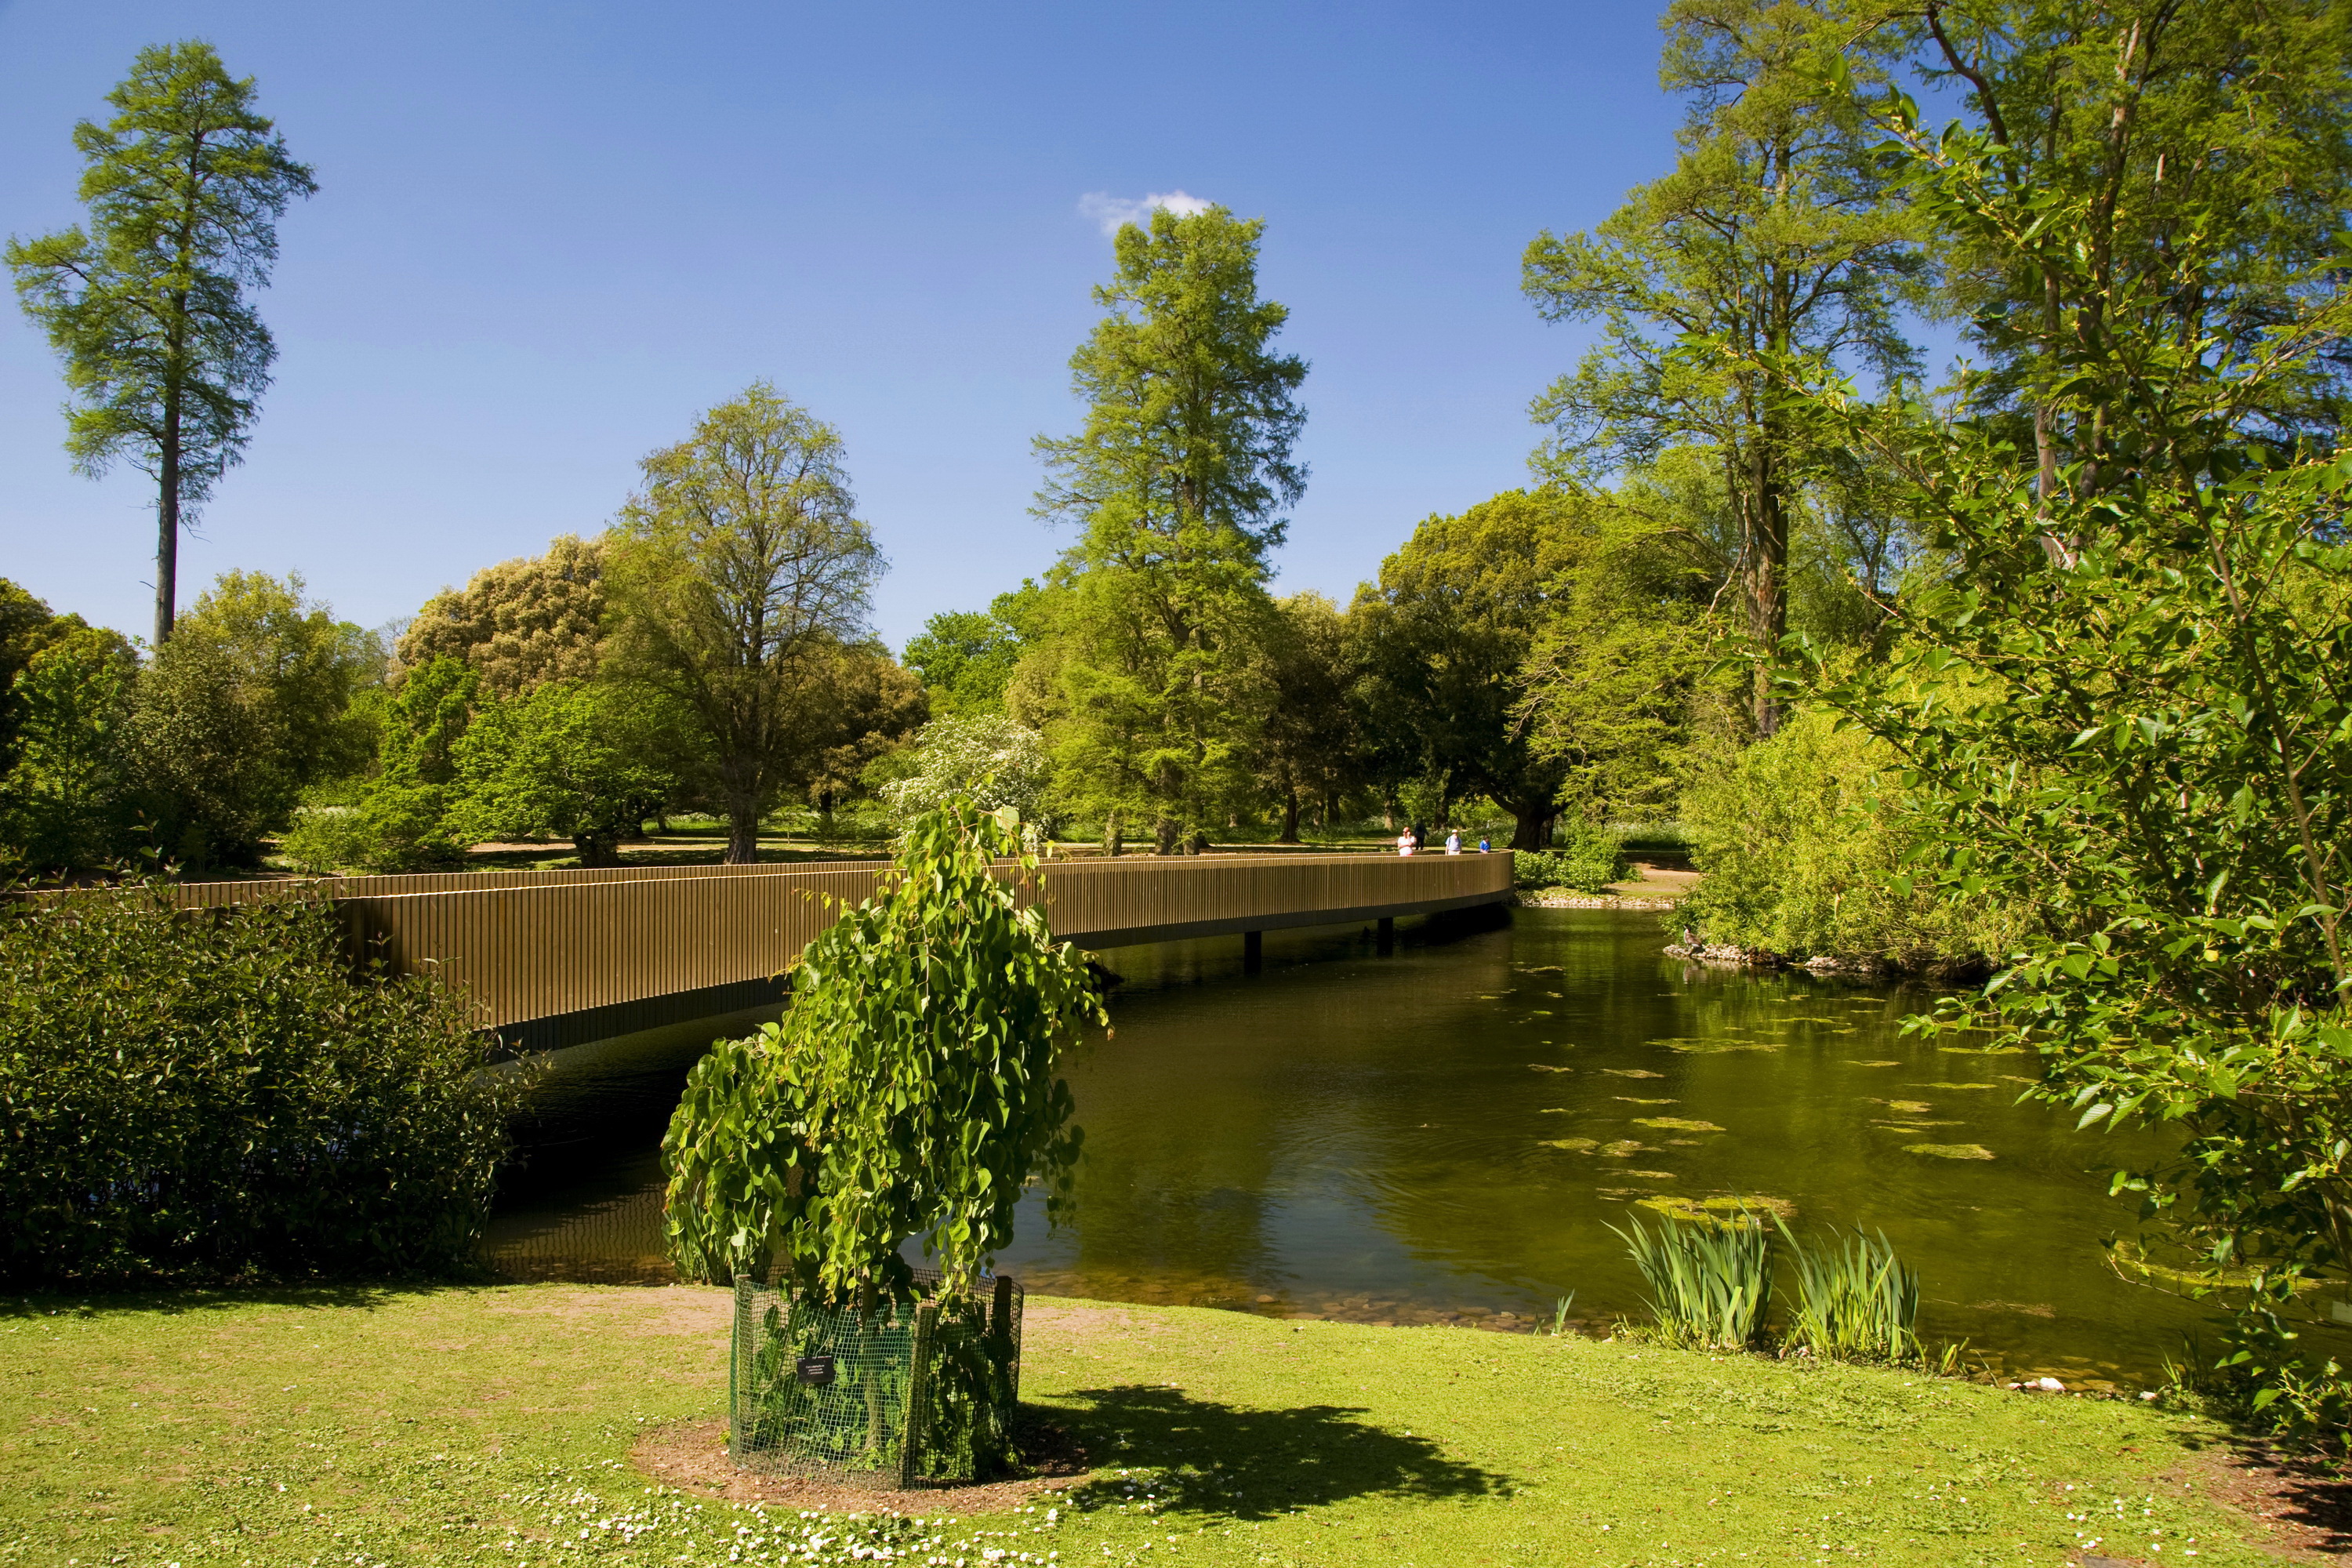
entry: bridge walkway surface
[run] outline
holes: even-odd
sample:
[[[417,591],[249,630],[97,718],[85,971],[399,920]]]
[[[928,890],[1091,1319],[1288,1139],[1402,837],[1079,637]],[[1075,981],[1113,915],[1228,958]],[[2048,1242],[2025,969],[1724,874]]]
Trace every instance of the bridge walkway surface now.
[[[785,972],[841,909],[870,895],[888,863],[877,861],[478,872],[183,884],[176,892],[184,907],[216,907],[304,888],[332,898],[353,939],[402,972],[434,972],[467,993],[482,1022],[520,1048],[550,1048],[775,1003],[785,994]],[[1047,861],[1043,868],[1044,900],[1054,934],[1087,949],[1242,932],[1253,955],[1263,930],[1368,921],[1510,901],[1511,855],[1284,854]]]

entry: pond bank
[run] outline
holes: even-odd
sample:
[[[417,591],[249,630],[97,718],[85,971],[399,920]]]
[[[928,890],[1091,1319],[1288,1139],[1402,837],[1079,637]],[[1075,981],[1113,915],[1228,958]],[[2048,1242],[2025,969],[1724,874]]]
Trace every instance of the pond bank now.
[[[1025,1336],[1024,1396],[1094,1468],[1035,1494],[1001,1493],[1023,1510],[940,1519],[950,1498],[916,1494],[922,1521],[880,1527],[913,1560],[1037,1562],[1370,1564],[1529,1562],[1816,1563],[1828,1556],[1920,1563],[2141,1561],[2254,1563],[2318,1537],[2291,1518],[2324,1501],[2309,1484],[2246,1467],[2221,1427],[2131,1401],[2021,1394],[1867,1368],[1814,1367],[1549,1336],[1308,1322],[1032,1296]],[[729,1296],[720,1290],[544,1285],[8,1302],[0,1319],[0,1563],[277,1565],[331,1562],[692,1564],[841,1562],[866,1527],[658,1485],[629,1463],[655,1431],[721,1415]]]

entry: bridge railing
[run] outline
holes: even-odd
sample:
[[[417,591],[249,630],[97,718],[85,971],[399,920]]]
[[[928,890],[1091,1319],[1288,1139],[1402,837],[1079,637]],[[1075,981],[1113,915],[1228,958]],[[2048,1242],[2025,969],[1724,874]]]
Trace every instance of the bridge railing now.
[[[352,877],[292,884],[332,898],[353,939],[403,972],[432,972],[466,992],[485,1025],[540,1046],[569,1043],[776,1000],[799,952],[845,908],[872,894],[887,862],[842,862]],[[1512,892],[1510,855],[1400,857],[1355,854],[1223,855],[1049,862],[1042,868],[1048,920],[1056,935],[1090,949],[1230,931],[1343,922],[1499,902]],[[289,882],[184,883],[174,892],[185,907],[215,907],[287,892]]]

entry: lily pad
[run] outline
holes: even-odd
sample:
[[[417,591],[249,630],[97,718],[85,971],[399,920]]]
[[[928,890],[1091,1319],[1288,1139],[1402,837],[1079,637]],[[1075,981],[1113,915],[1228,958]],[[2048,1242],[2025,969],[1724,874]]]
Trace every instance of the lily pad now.
[[[1637,1153],[1653,1151],[1651,1146],[1631,1140],[1622,1140],[1602,1146],[1599,1152],[1609,1157],[1621,1159],[1629,1158]]]
[[[1635,1118],[1635,1124],[1664,1131],[1697,1132],[1724,1132],[1725,1129],[1709,1121],[1673,1117]]]
[[[1906,1152],[1931,1157],[1952,1160],[1972,1160],[1990,1161],[1996,1157],[1992,1151],[1976,1143],[1954,1144],[1918,1143],[1905,1146]]]
[[[1757,1194],[1718,1195],[1697,1199],[1674,1194],[1656,1194],[1639,1198],[1637,1204],[1672,1217],[1697,1221],[1735,1219],[1742,1215],[1773,1214],[1784,1221],[1795,1218],[1798,1206],[1790,1200]]]
[[[1915,1086],[1943,1090],[1990,1089],[1996,1086],[1988,1082],[1971,1082],[1940,1081]]]
[[[1601,1070],[1611,1075],[1633,1079],[1663,1079],[1664,1074],[1645,1069],[1604,1068]]]
[[[1568,1138],[1566,1139],[1543,1141],[1539,1145],[1543,1147],[1578,1152],[1591,1152],[1598,1146],[1596,1141],[1590,1138]]]
[[[1676,1180],[1679,1173],[1672,1172],[1631,1169],[1622,1173],[1627,1176],[1654,1180]]]
[[[1529,1064],[1531,1070],[1559,1074],[1573,1072],[1573,1068],[1538,1063]]]
[[[1678,1103],[1675,1099],[1649,1099],[1623,1096],[1614,1096],[1613,1098],[1622,1102],[1646,1106],[1664,1106]]]
[[[1934,1108],[1927,1102],[1899,1100],[1884,1100],[1876,1102],[1885,1105],[1890,1110],[1906,1115],[1924,1113]]]
[[[1863,1068],[1885,1068],[1903,1065],[1897,1060],[1872,1060],[1856,1062],[1851,1065]]]

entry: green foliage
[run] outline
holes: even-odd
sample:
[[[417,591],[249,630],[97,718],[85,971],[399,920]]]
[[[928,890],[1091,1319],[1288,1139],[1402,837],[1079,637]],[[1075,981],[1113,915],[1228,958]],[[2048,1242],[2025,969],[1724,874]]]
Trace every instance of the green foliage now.
[[[1117,236],[1118,274],[1094,298],[1109,312],[1071,358],[1074,389],[1088,408],[1078,434],[1035,443],[1050,471],[1034,510],[1084,531],[1055,571],[1043,611],[1049,629],[1024,663],[1013,715],[1042,729],[1077,805],[1113,819],[1147,821],[1162,853],[1241,810],[1253,794],[1248,744],[1267,700],[1254,649],[1271,608],[1264,585],[1286,526],[1280,512],[1302,494],[1307,474],[1291,455],[1306,415],[1294,399],[1307,367],[1270,349],[1287,310],[1257,296],[1256,251],[1263,226],[1215,207],[1187,216],[1155,210],[1149,230],[1129,224]]]
[[[253,79],[230,79],[211,45],[193,40],[141,49],[129,76],[107,96],[117,114],[109,123],[79,122],[73,141],[85,163],[79,194],[89,210],[89,226],[7,245],[5,254],[25,310],[62,359],[74,403],[68,410],[68,448],[83,472],[97,474],[122,457],[158,479],[160,542],[155,637],[159,647],[172,632],[177,529],[243,450],[276,347],[244,290],[266,285],[277,251],[275,223],[293,199],[316,192],[310,169],[292,159],[268,120],[256,112]]]
[[[134,846],[133,822],[124,772],[125,721],[138,666],[134,651],[118,634],[85,626],[75,616],[47,617],[45,606],[25,595],[22,603],[38,609],[40,618],[18,617],[15,636],[0,643],[0,665],[14,665],[0,690],[0,868],[39,875],[97,867],[127,855]],[[15,606],[0,594],[0,615]]]
[[[1045,590],[1026,580],[1020,589],[997,595],[986,612],[940,612],[905,647],[903,663],[919,673],[930,696],[931,710],[937,716],[962,718],[1003,711],[1010,682],[1023,653],[1034,633],[1038,602]]]
[[[351,700],[383,668],[382,651],[369,636],[302,596],[302,581],[232,571],[202,596],[136,683],[126,737],[130,772],[157,852],[191,870],[249,864],[259,856],[262,837],[291,823],[303,789],[318,781],[355,771],[362,761],[367,731],[351,721]]]
[[[911,1300],[913,1277],[899,1249],[913,1238],[940,1261],[947,1297],[967,1296],[992,1254],[1010,1240],[1015,1204],[1032,1179],[1064,1180],[1078,1147],[1066,1085],[1054,1074],[1057,1058],[1084,1026],[1105,1018],[1076,950],[1052,942],[1040,910],[1023,907],[1013,884],[992,874],[996,858],[1018,848],[1013,827],[957,804],[910,823],[886,887],[841,918],[803,952],[785,1018],[746,1039],[719,1043],[696,1066],[664,1142],[671,1255],[688,1279],[788,1278],[803,1296],[869,1310],[880,1299]],[[1037,876],[1034,857],[1014,862],[1024,881]]]
[[[545,836],[573,840],[583,867],[616,866],[620,841],[637,835],[643,823],[677,787],[677,774],[667,760],[678,752],[679,719],[659,691],[606,682],[550,681],[515,697],[485,704],[452,750],[457,773],[454,801],[440,831],[461,842]]]
[[[1664,1343],[1696,1349],[1747,1350],[1760,1342],[1770,1292],[1771,1235],[1759,1221],[1744,1215],[1735,1222],[1688,1225],[1663,1219],[1654,1234],[1637,1218],[1629,1219],[1629,1230],[1619,1231],[1652,1294],[1653,1332]]]
[[[1706,874],[1679,910],[1710,942],[1784,957],[1835,956],[1914,969],[2000,957],[2020,942],[2033,903],[2022,890],[2004,900],[1974,895],[1955,900],[1908,879],[1905,867],[1935,827],[1904,804],[1893,751],[1827,710],[1798,708],[1776,736],[1698,766],[1681,803],[1695,867]]]
[[[2341,1292],[2352,1263],[2352,1150],[2343,847],[2352,840],[2352,555],[2342,531],[2352,460],[2248,436],[2250,413],[2303,385],[2352,315],[2334,288],[2307,290],[2255,341],[2130,329],[2158,316],[2168,279],[2193,275],[2233,238],[2230,223],[2174,234],[2182,252],[2156,275],[2110,269],[2076,237],[2095,228],[2106,194],[2039,184],[1993,136],[1960,129],[1930,141],[1900,102],[1888,121],[1917,205],[1981,254],[2040,276],[2071,329],[2057,360],[2032,364],[2021,390],[2064,463],[2035,478],[2002,416],[1937,421],[1928,411],[1864,406],[1811,366],[1783,364],[1807,411],[1908,487],[1908,506],[1933,521],[1953,571],[1906,594],[1901,614],[1917,632],[1889,664],[1843,671],[1799,657],[1790,671],[1890,748],[1927,832],[1918,875],[1945,894],[2039,900],[2048,913],[1984,993],[1948,998],[1938,1026],[1984,1028],[2043,1054],[2042,1097],[2089,1124],[2142,1119],[2177,1131],[2177,1161],[2116,1179],[2189,1250],[2257,1280],[2248,1313],[2281,1310],[2263,1291],[2314,1273]],[[2257,1360],[2248,1373],[2282,1391],[2335,1374]]]
[[[1347,616],[1327,597],[1308,591],[1275,601],[1256,647],[1268,702],[1251,752],[1259,783],[1279,814],[1281,842],[1297,843],[1302,805],[1313,801],[1327,826],[1338,814],[1340,800],[1361,781],[1365,772],[1366,724],[1356,689],[1361,675],[1360,644]]]
[[[1548,850],[1522,850],[1514,853],[1514,876],[1516,886],[1533,889],[1558,887],[1591,894],[1603,893],[1611,884],[1627,879],[1633,870],[1621,840],[1612,834],[1579,821],[1567,825],[1560,847]]]
[[[295,898],[179,913],[158,888],[137,886],[0,910],[0,1202],[11,1218],[0,1238],[0,1273],[18,1286],[367,1276],[463,1270],[479,1237],[520,1078],[485,1069],[484,1045],[463,1002],[427,980],[354,972],[331,906]]]
[[[1783,1340],[1824,1360],[1911,1363],[1923,1361],[1925,1351],[1915,1329],[1920,1291],[1917,1274],[1902,1262],[1883,1233],[1874,1237],[1859,1229],[1817,1247],[1805,1246],[1776,1215],[1781,1242],[1780,1254],[1796,1272],[1798,1300]]]
[[[1787,628],[1791,545],[1808,523],[1810,479],[1832,452],[1769,395],[1770,378],[1752,355],[1812,352],[1865,364],[1891,384],[1912,374],[1914,356],[1896,323],[1906,280],[1923,267],[1917,222],[1903,205],[1885,200],[1884,181],[1864,153],[1860,116],[1817,89],[1822,63],[1842,44],[1817,8],[1763,0],[1680,0],[1667,10],[1663,81],[1690,104],[1674,171],[1630,193],[1626,205],[1589,233],[1538,236],[1524,255],[1523,287],[1547,321],[1597,321],[1600,340],[1575,372],[1558,380],[1533,410],[1552,433],[1537,463],[1556,479],[1582,483],[1684,445],[1703,447],[1717,463],[1738,542],[1727,564],[1738,580],[1748,637],[1767,650]],[[1752,710],[1756,727],[1768,734],[1779,719],[1760,676]],[[1752,356],[1690,354],[1685,345],[1695,338],[1738,345]]]
[[[619,674],[666,691],[687,715],[700,792],[730,819],[729,861],[755,861],[759,824],[828,749],[854,740],[838,666],[863,626],[872,584],[884,566],[868,525],[856,518],[840,434],[763,381],[702,415],[690,438],[654,453],[643,461],[644,489],[629,502],[605,546],[605,586],[619,620],[607,654]]]
[[[1429,518],[1382,563],[1379,584],[1362,588],[1350,613],[1364,648],[1363,705],[1375,752],[1374,765],[1393,789],[1417,779],[1437,782],[1441,795],[1430,815],[1445,820],[1454,802],[1483,794],[1514,816],[1513,848],[1536,850],[1566,799],[1577,767],[1563,754],[1538,752],[1522,718],[1524,669],[1560,577],[1574,568],[1580,541],[1576,507],[1558,491],[1506,491],[1455,516]]]

